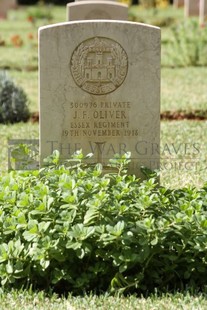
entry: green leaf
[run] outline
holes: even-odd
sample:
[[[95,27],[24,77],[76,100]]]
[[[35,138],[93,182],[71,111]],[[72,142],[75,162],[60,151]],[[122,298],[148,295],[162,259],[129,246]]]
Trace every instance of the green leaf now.
[[[23,263],[19,261],[15,264],[14,269],[14,274],[17,276],[18,273],[22,273],[23,269]]]
[[[8,248],[7,244],[3,243],[4,244],[0,244],[0,263],[2,263],[6,261],[7,261],[8,257]]]
[[[51,223],[49,222],[40,222],[38,225],[38,227],[37,232],[38,230],[41,234],[41,232],[46,232],[48,229]]]
[[[150,244],[154,246],[157,245],[158,241],[158,237],[157,236],[149,243],[152,243]]]
[[[9,260],[6,266],[6,269],[7,273],[12,274],[13,272],[13,265],[11,261]]]
[[[107,225],[106,227],[109,233],[117,237],[121,236],[122,233],[124,229],[125,224],[124,221],[120,221],[114,226]]]
[[[43,270],[45,270],[49,267],[50,263],[50,260],[41,259],[40,262],[41,267],[42,265]]]
[[[76,224],[78,225],[74,225],[72,228],[73,233],[72,234],[73,237],[78,240],[84,240],[88,238],[95,232],[95,228],[93,227],[84,227],[84,225],[82,224]]]
[[[95,224],[97,217],[98,219],[99,214],[98,210],[96,209],[98,208],[90,207],[88,211],[86,213],[84,217],[84,222],[82,223],[87,224]]]
[[[77,249],[81,248],[82,244],[81,242],[75,242],[71,240],[69,240],[66,244],[66,248],[68,249],[79,250]]]

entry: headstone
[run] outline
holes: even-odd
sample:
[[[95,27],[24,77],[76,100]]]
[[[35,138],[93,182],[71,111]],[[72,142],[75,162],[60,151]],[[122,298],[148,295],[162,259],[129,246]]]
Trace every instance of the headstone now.
[[[207,15],[207,0],[200,0],[199,16],[199,21],[201,26],[204,26],[206,21]]]
[[[87,161],[91,163],[101,162],[105,168],[109,160],[117,153],[122,154],[131,151],[131,162],[128,172],[141,177],[140,167],[145,166],[151,169],[159,168],[160,120],[160,28],[132,22],[102,20],[90,21],[71,22],[42,27],[39,31],[39,62],[40,76],[39,82],[40,96],[40,151],[41,161],[55,150],[59,150],[62,158],[68,158],[76,151],[81,149],[85,155],[92,152],[94,156]]]
[[[0,0],[0,19],[2,19],[3,17],[3,19],[7,17],[7,14],[10,9],[13,9],[17,7],[17,1],[15,0]]]
[[[100,19],[127,20],[128,18],[128,6],[125,4],[117,3],[110,1],[102,1],[98,0],[98,1],[91,0],[89,1],[81,1],[67,4],[67,20],[71,21],[78,20],[85,20]]]
[[[184,5],[184,0],[174,0],[173,3],[174,7],[177,8],[185,6]]]
[[[199,16],[199,4],[200,0],[185,0],[185,15],[186,17],[195,16]]]

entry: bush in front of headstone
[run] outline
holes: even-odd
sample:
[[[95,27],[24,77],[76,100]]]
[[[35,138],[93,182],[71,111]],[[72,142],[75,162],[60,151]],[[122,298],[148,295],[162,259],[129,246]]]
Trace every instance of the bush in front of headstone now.
[[[127,165],[130,161],[130,153],[115,156],[110,162],[113,172],[105,173],[101,164],[93,165],[86,165],[84,156],[80,150],[63,164],[59,151],[54,151],[44,162],[46,166],[39,170],[21,171],[13,171],[0,177],[0,276],[1,288],[4,292],[12,289],[29,288],[62,294],[81,295],[92,292],[96,294],[106,292],[114,294],[134,294],[147,296],[151,293],[179,291],[202,292],[206,294],[207,280],[206,274],[207,266],[206,250],[207,246],[207,183],[200,189],[189,186],[181,189],[171,189],[157,185],[157,173],[141,168],[148,178],[141,183],[135,176],[127,174]]]
[[[28,106],[28,100],[27,96],[22,88],[16,85],[12,79],[4,72],[0,72],[0,123],[14,123],[24,121],[24,122],[28,120],[30,116],[30,114]]]

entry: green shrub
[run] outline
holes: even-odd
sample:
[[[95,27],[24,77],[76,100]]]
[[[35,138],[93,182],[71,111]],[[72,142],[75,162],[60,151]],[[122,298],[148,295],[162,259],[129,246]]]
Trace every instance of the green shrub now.
[[[143,23],[160,27],[169,27],[176,23],[178,18],[174,15],[172,15],[172,10],[166,10],[155,8],[157,9],[147,8],[149,9],[144,9],[138,6],[130,6],[128,14],[129,20],[136,22]]]
[[[169,63],[173,66],[192,66],[207,65],[207,28],[199,26],[198,20],[188,19],[188,20],[179,24],[171,26],[172,34],[171,42],[168,47],[167,55],[169,59]]]
[[[37,20],[46,19],[48,22],[53,20],[53,14],[52,14],[50,6],[45,6],[39,5],[32,8],[33,9],[28,10],[28,19],[29,19],[34,22]]]
[[[207,267],[207,185],[200,190],[193,188],[186,188],[178,190],[170,190],[162,187],[158,187],[154,178],[139,182],[136,177],[127,175],[124,169],[128,160],[126,156],[113,161],[118,169],[116,173],[102,175],[102,168],[100,164],[93,167],[83,167],[81,153],[77,154],[74,165],[70,160],[70,167],[58,163],[58,154],[54,153],[49,159],[49,166],[38,171],[22,172],[12,172],[0,179],[0,275],[1,283],[5,288],[18,287],[51,288],[57,292],[69,292],[78,293],[87,292],[92,290],[98,292],[109,290],[113,292],[117,290],[129,292],[147,293],[157,288],[162,291],[167,290],[182,289],[189,285],[195,289],[203,288],[207,283],[206,273]]]
[[[13,123],[23,121],[27,121],[30,116],[30,114],[28,106],[28,99],[23,89],[18,86],[12,81],[10,77],[5,74],[4,72],[0,72],[0,123]]]
[[[135,22],[142,23],[146,23],[159,27],[168,27],[172,26],[176,22],[175,18],[166,16],[156,16],[156,15],[149,18],[146,18],[140,15],[140,16],[136,14],[132,12],[129,13],[129,20]]]

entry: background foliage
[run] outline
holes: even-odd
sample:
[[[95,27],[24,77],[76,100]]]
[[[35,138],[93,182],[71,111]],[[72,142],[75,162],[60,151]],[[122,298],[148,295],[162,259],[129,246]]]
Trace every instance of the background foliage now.
[[[172,26],[171,28],[172,34],[170,41],[168,50],[167,50],[171,65],[176,67],[189,66],[207,66],[207,56],[206,58],[207,50],[207,27],[201,27],[196,19],[190,19]]]
[[[30,114],[28,106],[28,99],[26,94],[22,88],[16,85],[14,81],[4,72],[0,72],[0,123],[13,123],[22,121],[26,121],[30,118]]]

